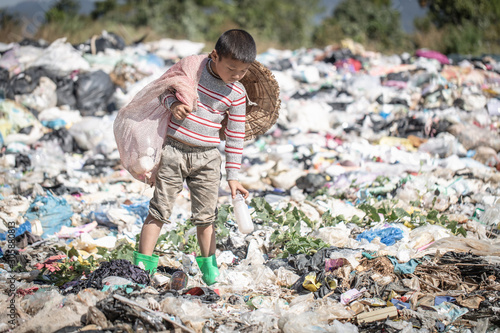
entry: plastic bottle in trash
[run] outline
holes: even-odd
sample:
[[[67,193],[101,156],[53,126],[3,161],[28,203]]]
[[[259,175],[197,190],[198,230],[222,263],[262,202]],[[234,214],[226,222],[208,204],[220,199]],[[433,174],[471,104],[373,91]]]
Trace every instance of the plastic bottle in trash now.
[[[233,200],[234,212],[236,221],[238,225],[238,228],[241,233],[246,234],[250,233],[254,231],[254,226],[250,214],[248,207],[243,196],[239,192]]]

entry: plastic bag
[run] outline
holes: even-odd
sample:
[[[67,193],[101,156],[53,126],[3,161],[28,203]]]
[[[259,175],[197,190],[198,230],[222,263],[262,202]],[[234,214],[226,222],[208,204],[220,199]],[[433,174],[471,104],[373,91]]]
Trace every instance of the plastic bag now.
[[[29,93],[15,96],[15,100],[23,105],[38,111],[41,111],[48,108],[55,107],[57,103],[56,84],[52,80],[47,77],[42,76],[39,80],[39,84],[34,90]]]
[[[360,241],[362,238],[366,239],[371,242],[374,238],[379,237],[381,242],[388,246],[395,244],[399,240],[403,239],[403,233],[401,229],[394,227],[387,227],[389,228],[377,229],[371,229],[363,232],[357,236],[356,240]]]
[[[71,225],[71,221],[70,219],[74,214],[70,206],[65,199],[53,196],[49,191],[46,196],[37,196],[24,216],[27,221],[40,220],[44,231],[46,231],[41,235],[44,239],[61,230],[62,225],[67,227]]]
[[[208,58],[204,56],[191,56],[183,59],[171,68],[158,79],[152,82],[145,87],[135,96],[131,102],[119,111],[114,124],[114,134],[123,167],[136,179],[154,186],[156,175],[161,157],[161,153],[171,114],[160,102],[158,97],[167,90],[174,91],[177,99],[181,102],[194,108],[197,100],[197,83]]]
[[[85,116],[93,115],[98,111],[106,110],[107,104],[114,92],[115,88],[108,74],[101,70],[93,72],[79,75],[78,80],[75,82],[76,104],[77,109]]]
[[[90,70],[90,65],[72,45],[66,42],[66,38],[61,38],[56,40],[48,47],[44,50],[43,54],[34,61],[31,65],[33,67],[37,66],[42,67],[56,75],[66,75],[76,70],[86,71]]]
[[[90,150],[103,150],[101,146],[110,146],[109,150],[114,149],[114,144],[110,129],[113,125],[113,116],[95,117],[90,116],[82,118],[82,120],[72,126],[69,130],[70,135],[71,135],[79,148],[85,151]]]

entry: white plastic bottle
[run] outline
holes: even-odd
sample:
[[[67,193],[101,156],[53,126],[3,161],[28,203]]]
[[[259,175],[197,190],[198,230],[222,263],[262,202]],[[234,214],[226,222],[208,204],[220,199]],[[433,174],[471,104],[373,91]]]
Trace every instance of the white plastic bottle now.
[[[239,192],[233,200],[234,212],[236,221],[238,225],[238,228],[241,233],[246,234],[250,233],[254,231],[254,226],[250,214],[248,207],[242,195]]]

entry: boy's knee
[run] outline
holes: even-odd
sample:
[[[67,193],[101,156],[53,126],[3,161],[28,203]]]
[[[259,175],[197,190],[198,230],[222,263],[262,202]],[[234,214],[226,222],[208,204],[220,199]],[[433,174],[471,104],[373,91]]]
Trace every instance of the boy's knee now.
[[[155,215],[156,211],[151,211],[151,208],[149,212],[149,213],[144,222],[144,225],[151,224],[151,223],[155,224],[160,227],[164,225],[162,224],[169,224],[170,222],[171,221],[162,217],[161,218],[161,214],[156,214]]]

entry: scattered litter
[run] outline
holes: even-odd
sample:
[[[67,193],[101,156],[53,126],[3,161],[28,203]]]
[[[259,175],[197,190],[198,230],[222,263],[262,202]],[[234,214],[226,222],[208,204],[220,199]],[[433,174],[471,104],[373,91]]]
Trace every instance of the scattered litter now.
[[[61,38],[49,45],[4,45],[0,62],[0,277],[4,297],[0,301],[5,310],[14,301],[17,332],[48,332],[76,330],[136,331],[239,332],[490,332],[500,328],[500,173],[500,67],[493,57],[457,58],[430,50],[419,50],[413,55],[386,55],[368,51],[348,39],[337,49],[269,50],[258,55],[257,60],[272,71],[280,85],[281,110],[277,123],[266,134],[245,142],[240,181],[251,192],[247,202],[253,228],[240,229],[228,186],[221,182],[217,222],[217,260],[220,272],[217,283],[207,288],[195,260],[197,254],[196,229],[190,220],[190,195],[186,188],[181,191],[172,212],[171,223],[162,228],[155,252],[159,257],[159,267],[153,275],[131,263],[154,188],[132,176],[123,163],[132,164],[138,179],[154,173],[159,151],[147,151],[151,144],[137,151],[142,160],[121,161],[113,132],[118,110],[184,56],[201,53],[205,44],[167,39],[128,46],[116,33],[104,32],[75,47]],[[11,318],[2,310],[0,322],[7,323]],[[0,332],[9,329],[0,323]]]

